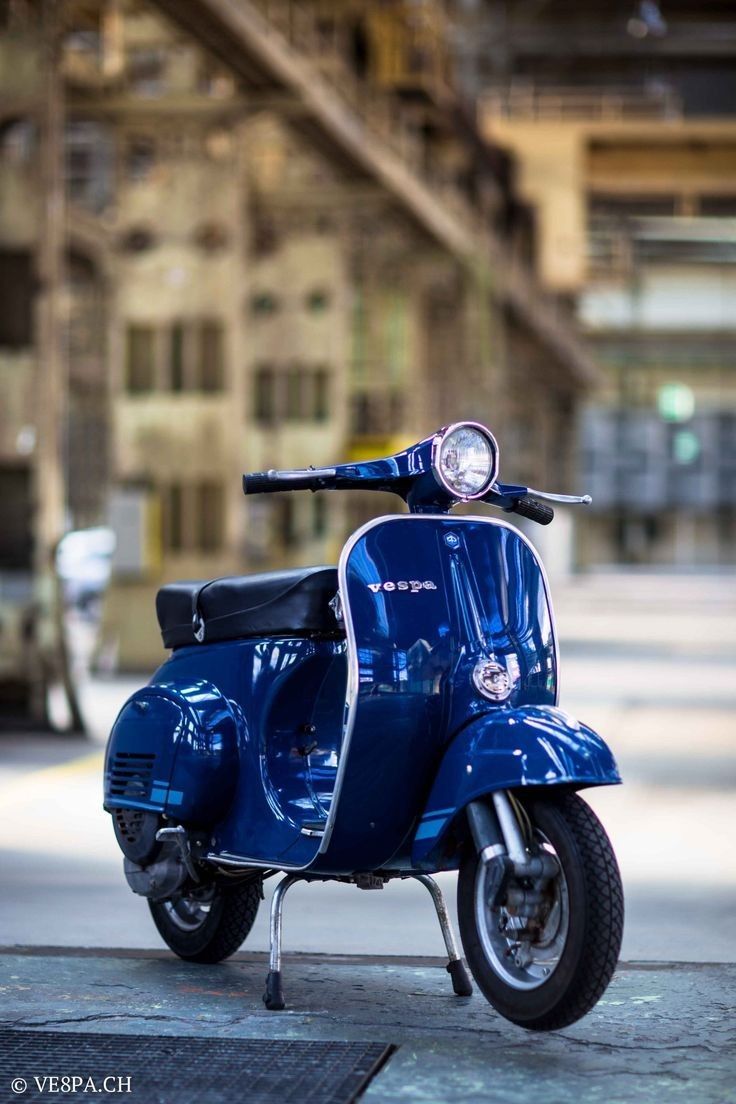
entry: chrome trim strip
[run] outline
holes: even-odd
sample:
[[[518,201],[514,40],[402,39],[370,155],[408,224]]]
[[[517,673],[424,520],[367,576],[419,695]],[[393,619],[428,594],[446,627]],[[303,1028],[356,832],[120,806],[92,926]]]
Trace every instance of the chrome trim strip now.
[[[346,652],[348,667],[345,705],[347,712],[345,720],[333,795],[318,854],[324,854],[329,845],[336,817],[339,797],[345,773],[357,706],[359,679],[359,672],[356,639],[347,589],[347,563],[352,550],[365,533],[378,524],[392,518],[402,518],[410,515],[385,515],[365,523],[349,537],[342,550],[338,565],[338,592],[342,606],[343,622],[346,634]]]
[[[242,856],[236,856],[226,852],[219,854],[210,851],[204,857],[205,861],[217,865],[239,869],[269,869],[288,872],[300,872],[308,869],[310,864],[300,867],[281,863],[277,861],[252,860]]]
[[[382,516],[371,520],[354,532],[343,547],[338,566],[338,585],[342,603],[347,646],[348,674],[346,697],[347,716],[345,721],[334,790],[329,812],[318,854],[324,854],[328,849],[337,813],[348,757],[357,708],[359,677],[356,641],[347,589],[347,563],[352,550],[364,534],[376,526],[388,522],[411,522],[431,520],[448,520],[449,514],[398,514]],[[453,524],[460,525],[467,521],[480,522],[511,530],[528,546],[540,570],[548,604],[555,657],[556,675],[556,689],[555,706],[559,703],[559,674],[560,660],[556,624],[548,579],[544,566],[534,545],[517,527],[502,519],[475,515],[459,515],[453,518]],[[304,870],[306,866],[292,869]]]
[[[432,473],[441,486],[457,501],[466,502],[479,499],[486,495],[496,481],[499,472],[500,460],[499,446],[494,436],[488,428],[480,423],[469,421],[464,421],[450,424],[437,432],[433,438],[431,456]],[[493,455],[493,463],[489,479],[481,490],[471,495],[461,496],[447,483],[442,474],[439,464],[439,454],[442,444],[447,436],[457,429],[466,427],[477,430],[487,438],[490,442]]]

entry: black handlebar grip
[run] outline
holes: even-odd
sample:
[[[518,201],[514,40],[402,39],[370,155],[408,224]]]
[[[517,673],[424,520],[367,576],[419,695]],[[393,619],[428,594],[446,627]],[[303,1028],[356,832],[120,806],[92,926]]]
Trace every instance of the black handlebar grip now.
[[[266,493],[284,489],[287,489],[279,485],[271,472],[264,472],[248,473],[243,475],[243,493],[247,495],[249,494]]]
[[[509,512],[513,512],[536,522],[542,525],[547,525],[551,523],[555,516],[553,508],[528,495],[517,500]]]
[[[317,491],[323,489],[329,489],[335,486],[336,472],[334,468],[294,470],[285,471],[271,470],[263,472],[247,473],[243,475],[243,494],[269,493],[286,491],[305,490]]]

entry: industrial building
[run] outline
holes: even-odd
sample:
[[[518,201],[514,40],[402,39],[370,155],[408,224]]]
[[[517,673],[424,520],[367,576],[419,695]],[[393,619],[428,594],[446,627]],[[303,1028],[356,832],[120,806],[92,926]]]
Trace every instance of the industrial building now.
[[[588,397],[581,427],[578,479],[593,495],[593,514],[578,531],[578,562],[678,566],[733,565],[736,553],[736,75],[732,63],[736,44],[736,14],[731,4],[717,1],[573,5],[566,0],[534,6],[513,2],[471,5],[459,30],[460,72],[466,87],[478,97],[484,135],[516,154],[521,195],[536,211],[539,270],[546,285],[569,297],[602,371],[600,387]]]
[[[15,0],[0,7],[0,382],[0,474],[9,521],[0,537],[1,679],[42,708],[43,687],[58,669],[51,565],[54,546],[66,529],[111,521],[119,546],[102,630],[122,667],[146,667],[162,656],[152,600],[163,579],[216,575],[334,559],[345,534],[376,504],[319,495],[246,503],[240,492],[240,471],[324,462],[389,452],[456,417],[471,416],[490,423],[503,443],[506,477],[568,487],[571,478],[572,416],[580,396],[595,380],[595,368],[564,297],[544,291],[534,271],[534,217],[516,191],[514,160],[496,143],[484,141],[454,79],[447,4],[257,3],[246,0],[81,0],[64,4]]]

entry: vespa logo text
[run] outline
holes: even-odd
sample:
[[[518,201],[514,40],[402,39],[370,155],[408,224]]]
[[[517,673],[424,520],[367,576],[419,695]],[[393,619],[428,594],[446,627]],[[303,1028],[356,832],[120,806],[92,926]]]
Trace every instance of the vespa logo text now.
[[[374,593],[381,591],[389,592],[398,591],[408,591],[411,593],[417,593],[423,590],[436,590],[437,587],[435,583],[429,580],[425,581],[412,580],[406,581],[403,580],[395,582],[391,581],[367,584],[370,590]]]

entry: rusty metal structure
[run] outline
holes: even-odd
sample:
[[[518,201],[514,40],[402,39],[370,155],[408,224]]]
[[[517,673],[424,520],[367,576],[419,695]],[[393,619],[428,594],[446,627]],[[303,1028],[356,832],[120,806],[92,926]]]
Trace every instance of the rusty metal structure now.
[[[572,416],[579,397],[596,377],[595,363],[581,342],[565,296],[544,291],[535,273],[534,217],[517,192],[514,160],[498,144],[481,138],[472,107],[457,93],[447,4],[306,0],[72,0],[64,5],[16,0],[0,4],[0,337],[0,475],[12,521],[0,540],[3,622],[1,679],[27,687],[20,638],[34,656],[55,653],[48,595],[50,553],[64,529],[111,520],[120,538],[103,631],[125,667],[141,667],[159,658],[151,595],[162,578],[213,575],[331,557],[363,507],[320,498],[245,508],[237,479],[239,470],[316,463],[385,452],[454,417],[475,415],[495,425],[517,463],[516,478],[560,483],[570,470]]]
[[[620,562],[650,566],[733,566],[736,543],[736,329],[734,325],[736,182],[736,11],[726,0],[672,0],[643,4],[628,0],[580,5],[567,0],[529,4],[519,0],[454,3],[457,75],[466,91],[478,99],[480,124],[487,139],[514,152],[520,194],[537,212],[538,269],[546,285],[569,297],[601,368],[601,385],[589,399],[583,420],[578,478],[594,496],[593,511],[579,535],[578,559],[585,564]]]

